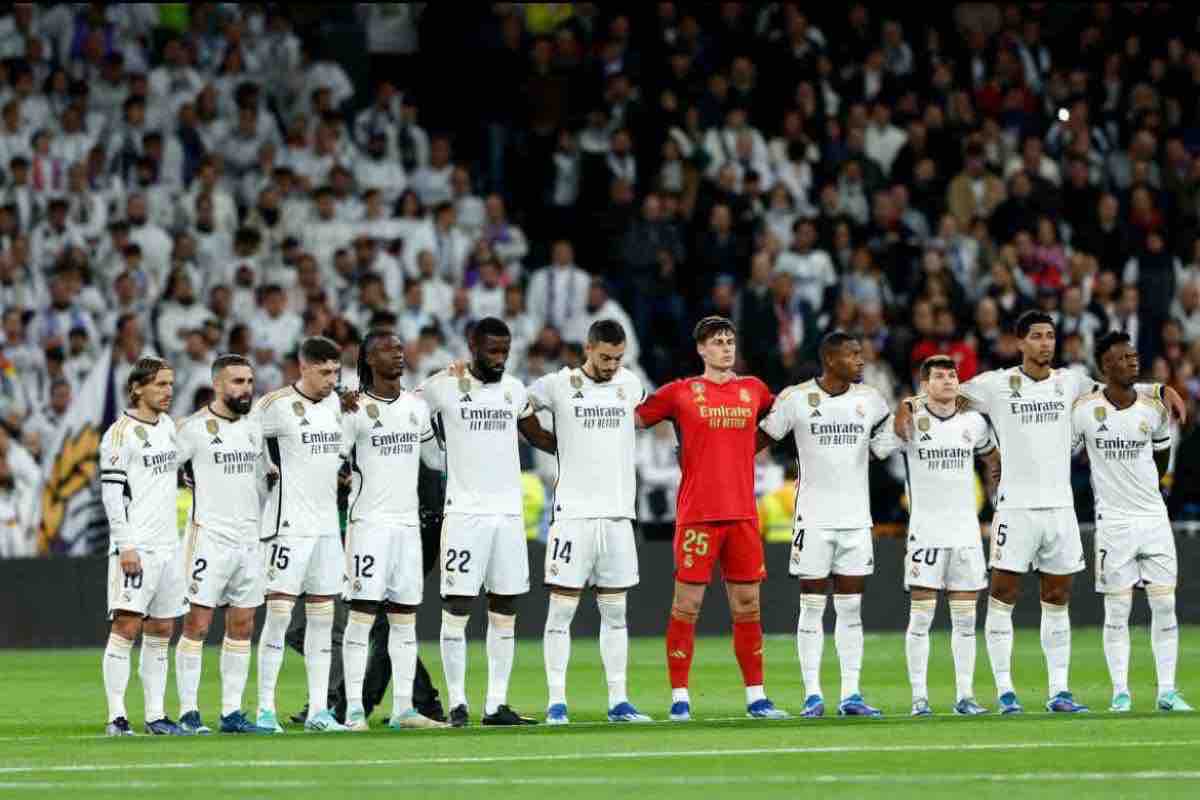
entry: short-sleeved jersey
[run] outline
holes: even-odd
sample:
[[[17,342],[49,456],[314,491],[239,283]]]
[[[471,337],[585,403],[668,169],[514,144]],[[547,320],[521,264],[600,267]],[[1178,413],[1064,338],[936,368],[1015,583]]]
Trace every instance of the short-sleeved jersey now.
[[[863,384],[852,384],[838,396],[827,393],[815,379],[784,390],[760,427],[777,442],[792,432],[798,451],[798,470],[795,523],[799,527],[833,529],[865,528],[871,526],[868,474],[870,447],[882,442],[880,437],[890,413],[888,405],[878,390]]]
[[[358,410],[343,417],[344,442],[349,451],[352,474],[349,519],[352,524],[368,524],[385,528],[400,526],[415,526],[419,524],[418,481],[422,444],[434,438],[428,406],[423,399],[409,391],[391,399],[380,398],[368,391],[361,394]]]
[[[157,423],[146,423],[127,412],[109,427],[102,438],[100,449],[100,476],[103,483],[122,485],[125,498],[124,520],[109,517],[113,548],[130,547],[149,549],[173,547],[178,543],[179,536],[176,505],[178,454],[175,422],[165,414],[159,415]]]
[[[581,369],[563,368],[557,372],[543,376],[529,387],[530,403],[535,411],[546,409],[552,413],[557,441],[558,475],[553,498],[553,519],[610,518],[634,519],[636,500],[635,441],[636,432],[635,409],[646,397],[640,378],[623,367],[608,382],[595,382]]]
[[[179,422],[177,433],[180,465],[190,472],[194,483],[191,522],[197,527],[235,544],[253,542],[259,538],[262,512],[257,481],[263,466],[263,435],[257,420],[248,416],[233,418],[221,416],[209,406]]]
[[[1101,391],[1086,395],[1076,403],[1072,417],[1076,446],[1086,446],[1089,458],[1097,521],[1133,518],[1167,518],[1166,507],[1159,490],[1159,478],[1153,455],[1155,451],[1168,450],[1171,445],[1169,412],[1154,393],[1139,391],[1135,403],[1124,409],[1117,409]]]
[[[993,430],[1003,465],[997,501],[998,509],[1073,507],[1070,473],[1072,437],[1070,411],[1077,399],[1090,391],[1095,384],[1090,378],[1075,370],[1055,369],[1043,380],[1033,380],[1019,367],[986,372],[961,385],[960,391],[971,403],[973,408],[986,416]]]
[[[267,539],[280,535],[299,537],[339,537],[340,529],[337,503],[337,477],[342,461],[343,439],[339,398],[334,393],[319,401],[304,395],[296,386],[288,386],[261,397],[251,414],[261,426],[268,458],[280,473],[263,511],[262,538]]]
[[[754,491],[754,459],[756,451],[757,423],[771,406],[774,396],[762,381],[754,377],[736,377],[724,383],[716,383],[700,376],[675,381],[663,386],[638,407],[637,415],[647,428],[669,418],[675,425],[679,441],[682,479],[677,501],[677,520],[679,524],[757,519]]]
[[[433,414],[435,431],[446,448],[447,486],[444,509],[446,513],[505,515],[519,515],[523,513],[517,426],[519,420],[532,414],[525,387],[516,379],[506,375],[496,382],[484,383],[470,375],[459,377],[443,372],[430,377],[423,385],[420,392]]]
[[[975,457],[985,455],[995,448],[988,423],[979,412],[967,410],[943,417],[922,404],[913,414],[913,436],[906,443],[894,434],[890,418],[884,427],[882,436],[886,444],[880,455],[898,449],[903,455],[906,472],[906,487],[909,500],[909,544],[914,547],[951,548],[976,545],[980,540],[976,496]]]

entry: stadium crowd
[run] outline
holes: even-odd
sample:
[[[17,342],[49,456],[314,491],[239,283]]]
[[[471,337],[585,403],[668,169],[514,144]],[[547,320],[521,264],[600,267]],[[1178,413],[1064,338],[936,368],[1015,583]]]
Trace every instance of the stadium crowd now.
[[[253,358],[260,393],[295,381],[300,337],[327,334],[344,348],[344,385],[353,389],[358,340],[370,327],[391,326],[407,341],[410,386],[466,354],[465,334],[474,319],[499,315],[515,334],[509,371],[524,382],[582,359],[581,341],[593,320],[615,317],[630,331],[629,365],[654,384],[697,371],[689,330],[699,316],[716,312],[737,321],[742,371],[760,376],[775,390],[814,374],[819,336],[837,328],[862,336],[869,382],[890,399],[909,394],[922,359],[949,352],[963,378],[1020,360],[1010,324],[1023,309],[1042,308],[1057,320],[1060,363],[1093,372],[1092,344],[1104,332],[1118,328],[1133,336],[1150,379],[1171,384],[1195,407],[1200,397],[1200,19],[1186,4],[958,4],[954,9],[728,2],[697,7],[665,2],[638,4],[559,3],[294,5],[232,4],[14,4],[0,20],[0,556],[33,553],[47,453],[84,378],[110,352],[117,391],[139,355],[159,353],[176,366],[175,416],[206,401],[212,359],[227,350]],[[672,431],[662,425],[639,444],[641,522],[670,522],[678,476]],[[1169,504],[1176,518],[1200,518],[1200,436],[1193,425],[1177,439]],[[876,520],[899,519],[902,469],[891,464],[872,482]],[[761,463],[759,491],[768,496],[787,481],[782,454]],[[554,461],[529,455],[530,468],[551,486]]]

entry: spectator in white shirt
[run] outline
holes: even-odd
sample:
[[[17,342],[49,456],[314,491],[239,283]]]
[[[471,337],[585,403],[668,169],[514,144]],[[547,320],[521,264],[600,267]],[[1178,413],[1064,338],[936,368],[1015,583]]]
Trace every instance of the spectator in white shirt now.
[[[810,310],[816,311],[825,307],[824,300],[827,291],[837,284],[838,276],[828,252],[816,247],[817,239],[817,229],[813,220],[801,218],[796,221],[793,228],[793,240],[791,248],[779,254],[775,267],[776,271],[790,274],[794,281],[795,294],[809,305]]]
[[[418,254],[417,262],[419,275],[417,279],[422,287],[423,309],[439,320],[444,320],[450,317],[453,305],[454,289],[450,283],[437,275],[435,258],[431,251],[425,250]]]
[[[404,249],[408,257],[405,266],[408,277],[416,277],[419,273],[416,260],[421,252],[428,251],[434,256],[435,274],[455,285],[462,283],[468,258],[472,249],[472,242],[464,233],[455,227],[456,213],[454,206],[448,202],[443,202],[435,207],[432,219],[420,226],[406,239]]]
[[[171,273],[164,296],[164,300],[157,309],[156,334],[160,352],[169,360],[174,360],[184,351],[188,332],[202,327],[209,315],[207,308],[197,301],[197,295],[191,279],[185,270],[177,269]]]
[[[34,265],[45,271],[51,269],[67,248],[72,247],[86,250],[86,244],[82,236],[68,220],[68,204],[65,198],[55,197],[48,203],[46,220],[34,228],[30,238]]]
[[[571,243],[565,240],[559,240],[553,244],[551,264],[533,273],[529,285],[527,301],[529,313],[539,328],[550,325],[562,330],[570,319],[583,313],[586,308],[590,284],[590,275],[574,264],[574,252]]]
[[[409,343],[415,343],[419,338],[423,329],[436,324],[435,317],[425,310],[422,289],[422,284],[418,281],[409,281],[404,288],[403,301],[397,316],[398,330],[404,342]]]
[[[450,201],[452,197],[450,182],[453,169],[449,139],[443,136],[435,136],[430,144],[429,163],[418,168],[412,175],[412,184],[422,204],[429,207]]]
[[[563,336],[565,341],[581,344],[588,342],[588,333],[593,323],[606,319],[611,319],[620,323],[626,334],[626,343],[625,364],[636,365],[640,358],[640,347],[632,320],[616,300],[612,299],[606,283],[601,278],[593,278],[589,290],[586,307],[583,314],[571,318],[564,329]]]
[[[371,141],[376,135],[383,138],[385,156],[392,145],[401,120],[400,98],[393,83],[385,79],[377,86],[374,102],[355,117],[354,128],[354,140],[361,149],[369,150]]]
[[[262,311],[255,319],[252,326],[255,358],[259,364],[275,363],[297,346],[303,327],[302,317],[288,308],[287,296],[282,287],[276,284],[269,284],[262,289]]]
[[[482,237],[488,243],[496,257],[503,263],[507,279],[511,282],[520,278],[523,267],[523,259],[528,255],[529,249],[527,238],[520,227],[508,221],[506,209],[503,199],[497,194],[491,194],[485,200],[486,220],[482,230]]]
[[[493,259],[482,263],[479,268],[479,280],[468,290],[470,301],[470,312],[475,319],[481,319],[485,317],[498,317],[502,314],[504,307],[504,287],[501,282],[502,276],[502,268],[499,262]]]
[[[129,196],[126,205],[126,218],[130,227],[130,240],[140,246],[145,269],[155,277],[158,284],[163,286],[168,269],[172,245],[171,239],[162,228],[148,220],[148,211],[145,197],[141,194],[136,193]]]
[[[881,100],[876,102],[873,107],[871,120],[866,129],[864,149],[867,155],[878,165],[885,175],[889,175],[894,161],[900,150],[907,141],[907,132],[891,123],[891,107],[889,103]]]
[[[389,205],[394,204],[407,187],[407,178],[401,164],[395,159],[388,156],[387,136],[385,132],[377,130],[369,133],[365,147],[365,153],[356,158],[354,164],[354,179],[360,189],[377,189],[382,195],[383,201]]]
[[[483,200],[473,192],[470,173],[466,166],[459,164],[454,167],[451,177],[452,200],[456,210],[456,227],[464,233],[473,242],[479,237],[485,222],[486,214]]]

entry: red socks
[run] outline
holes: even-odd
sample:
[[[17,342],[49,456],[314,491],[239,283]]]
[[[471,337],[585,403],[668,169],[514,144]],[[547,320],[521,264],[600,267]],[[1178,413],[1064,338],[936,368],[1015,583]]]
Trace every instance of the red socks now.
[[[667,660],[670,679],[672,689],[687,688],[695,641],[695,623],[681,620],[672,615],[669,619],[666,637]],[[761,630],[759,631],[760,653],[761,651]],[[759,658],[761,676],[761,654]]]
[[[756,614],[733,622],[733,641],[736,657],[746,686],[761,686],[764,682],[763,655],[763,637],[760,617]]]

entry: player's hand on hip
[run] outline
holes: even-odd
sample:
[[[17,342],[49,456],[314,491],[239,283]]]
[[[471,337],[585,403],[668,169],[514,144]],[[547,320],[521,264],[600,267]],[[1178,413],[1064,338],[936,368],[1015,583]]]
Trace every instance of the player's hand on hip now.
[[[136,549],[125,549],[120,551],[120,564],[124,574],[130,576],[135,576],[141,574],[142,568],[140,557]]]

